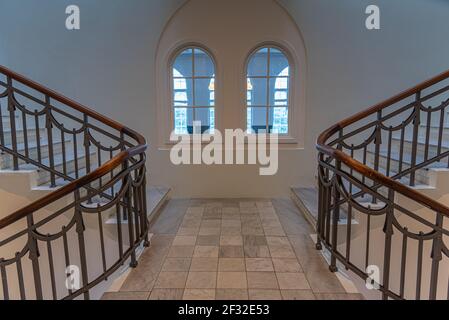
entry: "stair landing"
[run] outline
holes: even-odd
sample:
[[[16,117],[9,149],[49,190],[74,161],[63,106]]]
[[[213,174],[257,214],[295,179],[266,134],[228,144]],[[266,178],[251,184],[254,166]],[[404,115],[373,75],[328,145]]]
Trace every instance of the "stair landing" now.
[[[150,231],[154,234],[150,247],[145,250],[140,259],[138,267],[130,272],[120,289],[105,294],[102,299],[109,300],[137,299],[166,300],[245,300],[267,299],[283,300],[348,299],[362,299],[360,294],[348,294],[335,275],[328,271],[328,265],[309,236],[314,232],[290,199],[216,199],[212,200],[194,199],[175,199],[169,201],[155,221]]]

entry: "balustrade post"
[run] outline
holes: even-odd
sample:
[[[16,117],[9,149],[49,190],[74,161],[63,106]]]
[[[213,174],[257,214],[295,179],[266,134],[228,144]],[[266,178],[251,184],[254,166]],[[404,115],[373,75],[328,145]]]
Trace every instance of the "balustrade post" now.
[[[383,299],[386,300],[388,299],[388,295],[384,292],[389,290],[390,277],[391,257],[391,253],[393,230],[394,204],[395,192],[389,188],[388,197],[389,202],[388,204],[388,208],[386,212],[386,218],[384,227],[383,231],[386,235],[385,242],[384,256],[383,277],[383,286],[384,290],[383,295]]]
[[[88,285],[88,273],[86,252],[85,241],[84,237],[85,227],[83,219],[82,212],[79,208],[80,202],[80,192],[78,189],[75,193],[75,210],[76,232],[78,237],[79,251],[80,255],[81,271],[83,286],[85,289]],[[84,299],[89,301],[90,297],[89,291],[85,291],[84,294]]]
[[[318,158],[319,165],[318,166],[318,200],[319,200],[318,204],[318,208],[317,227],[316,225],[317,231],[317,236],[316,249],[318,250],[322,250],[322,223],[324,215],[324,187],[322,182],[322,178],[320,174],[321,170],[321,163],[324,159],[324,156],[321,152]]]
[[[148,219],[147,204],[146,183],[146,177],[144,177],[141,188],[142,192],[142,213],[141,213],[143,221],[144,221],[145,225],[144,229],[145,235],[144,245],[145,247],[149,247],[150,246],[149,233],[149,228],[150,228]],[[146,174],[146,170],[144,170],[144,174]]]
[[[411,162],[411,166],[412,170],[410,174],[410,186],[415,186],[416,174],[414,168],[416,165],[417,159],[418,143],[419,133],[419,129],[421,121],[420,117],[421,105],[420,101],[421,99],[421,92],[418,92],[416,95],[415,113],[414,117],[413,126],[413,136],[412,145]]]
[[[27,216],[28,241],[29,257],[31,261],[35,288],[36,298],[38,300],[43,300],[42,286],[40,270],[39,262],[39,258],[40,254],[39,252],[37,240],[34,235],[34,222],[33,215],[31,214]]]
[[[86,168],[86,174],[89,174],[91,171],[90,147],[91,144],[89,134],[89,128],[88,123],[89,119],[87,115],[85,114],[83,118],[83,123],[85,127],[84,132],[84,142],[83,140],[85,156]],[[91,185],[92,184],[88,184],[87,187],[87,193],[88,197],[87,201],[88,205],[93,203],[91,198],[92,192],[90,191]]]
[[[17,132],[15,116],[16,107],[14,101],[13,86],[11,77],[7,77],[8,93],[8,108],[10,120],[11,140],[13,155],[12,154],[13,164],[13,168],[15,171],[19,170],[19,159],[17,155],[18,153],[17,136]]]
[[[442,252],[443,248],[443,235],[441,229],[443,226],[443,216],[441,213],[437,213],[436,222],[435,237],[433,240],[431,256],[432,262],[431,272],[430,289],[429,300],[437,300],[438,283],[439,269],[440,263],[443,258]]]
[[[45,98],[46,110],[46,124],[47,136],[48,144],[49,162],[50,170],[51,168],[50,174],[50,178],[51,188],[55,188],[56,186],[56,177],[54,172],[55,168],[54,157],[53,133],[53,128],[51,116],[50,98],[47,94]],[[63,140],[62,143],[64,143]]]

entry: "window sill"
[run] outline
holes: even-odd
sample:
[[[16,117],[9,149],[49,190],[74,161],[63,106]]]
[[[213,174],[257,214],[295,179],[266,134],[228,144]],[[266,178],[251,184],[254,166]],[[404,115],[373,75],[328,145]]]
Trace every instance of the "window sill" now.
[[[278,139],[278,144],[280,147],[280,149],[286,149],[303,150],[304,148],[296,138],[289,136],[279,136]],[[193,142],[192,135],[190,135],[190,143],[181,142],[183,140],[177,141],[173,141],[167,140],[160,145],[159,150],[167,150],[171,149],[174,145],[192,145]],[[207,141],[201,141],[201,145],[204,146],[210,144],[214,135],[202,135]],[[248,147],[249,143],[245,140],[244,147]],[[229,149],[225,147],[225,141],[222,142],[223,149]],[[234,141],[234,147],[238,147],[242,145],[236,145]]]

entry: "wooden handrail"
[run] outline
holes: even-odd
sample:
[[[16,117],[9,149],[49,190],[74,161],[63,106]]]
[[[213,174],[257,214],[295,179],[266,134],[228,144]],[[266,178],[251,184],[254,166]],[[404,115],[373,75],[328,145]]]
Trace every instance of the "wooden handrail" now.
[[[137,143],[137,145],[121,152],[95,170],[40,199],[0,220],[0,230],[23,218],[68,195],[78,189],[85,187],[109,173],[132,157],[144,153],[147,148],[146,140],[142,135],[118,122],[113,120],[78,103],[19,74],[5,67],[0,65],[0,72],[14,80],[19,82],[59,102],[96,120],[134,139]]]
[[[350,168],[380,184],[386,186],[407,197],[410,198],[424,206],[449,217],[449,207],[448,207],[429,197],[391,178],[386,176],[351,157],[351,156],[326,144],[328,140],[337,133],[347,127],[369,116],[374,115],[380,111],[424,90],[444,80],[449,79],[449,70],[397,95],[371,107],[366,110],[356,114],[334,125],[326,130],[318,137],[317,144],[317,150],[342,162]]]

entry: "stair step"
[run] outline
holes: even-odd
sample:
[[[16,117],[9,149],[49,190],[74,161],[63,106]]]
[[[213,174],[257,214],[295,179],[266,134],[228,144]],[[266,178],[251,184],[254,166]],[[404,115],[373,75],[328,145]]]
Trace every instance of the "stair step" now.
[[[438,138],[434,139],[429,139],[429,157],[436,156],[438,149]],[[417,147],[418,145],[417,151],[418,155],[424,156],[426,145],[426,141],[425,137],[419,137]],[[405,137],[404,142],[404,154],[412,154],[413,142],[412,138]],[[400,143],[401,139],[399,135],[395,135],[392,139],[393,143],[392,142],[393,149],[399,152],[400,148]],[[449,151],[449,147],[448,140],[443,139],[441,149],[442,152]]]
[[[292,187],[291,190],[293,199],[301,211],[312,226],[315,230],[317,225],[318,213],[318,208],[319,204],[318,197],[318,190],[315,188],[310,188]],[[347,225],[347,212],[345,208],[341,206],[340,213],[340,220],[338,224],[345,226]],[[358,224],[358,222],[353,219],[352,224]]]
[[[417,182],[426,185],[430,185],[430,178],[427,172],[432,169],[448,169],[448,164],[446,160],[445,160],[441,162],[435,162],[429,165],[422,169],[416,171],[416,176]],[[400,156],[398,152],[392,152],[390,159],[390,171],[389,175],[390,177],[395,175],[399,172]],[[386,172],[388,160],[388,151],[381,151],[380,153],[379,170],[382,174],[386,175]],[[405,170],[411,166],[411,155],[404,153],[403,160],[402,158],[403,165],[402,169]],[[367,162],[370,167],[374,167],[374,157],[375,155],[373,151],[368,151],[368,155]],[[422,155],[418,155],[416,163],[421,163],[425,161]],[[400,180],[403,183],[409,182],[408,178],[406,177]]]
[[[430,139],[434,141],[438,141],[440,128],[439,126],[430,126]],[[425,140],[427,133],[427,125],[422,125],[420,126],[419,135],[420,139],[421,139]],[[444,126],[442,132],[442,141],[449,141],[449,127]]]
[[[149,224],[156,218],[158,213],[159,213],[160,209],[168,199],[170,194],[171,190],[170,188],[155,186],[150,186],[147,191],[147,215],[149,218]],[[117,219],[114,212],[106,222],[106,224],[111,225],[117,225]],[[126,222],[121,221],[125,224]]]
[[[7,169],[13,167],[13,158],[9,153],[0,154],[0,169]],[[33,141],[28,144],[29,156],[30,159],[37,160],[38,158],[38,151],[37,142]],[[49,157],[49,142],[46,140],[42,140],[40,144],[41,156],[44,159]],[[60,139],[54,139],[53,144],[53,152],[54,156],[61,155],[62,158],[62,148],[63,144]],[[17,150],[20,155],[25,155],[25,143],[17,144]],[[71,149],[71,140],[67,138],[64,142],[66,147],[66,152]],[[19,164],[24,164],[26,161],[19,159]],[[12,149],[12,145],[6,145],[7,148]]]
[[[11,129],[4,129],[3,133],[4,141],[5,145],[11,145],[12,143],[12,133]],[[29,142],[36,141],[37,139],[37,133],[35,128],[27,128],[27,134],[28,140]],[[24,137],[25,137],[23,129],[17,129],[16,131],[16,135],[17,143],[20,144],[24,143]],[[41,139],[46,136],[47,132],[47,128],[41,128],[40,127],[39,132]]]
[[[41,169],[31,164],[23,164],[19,166],[19,170],[37,170],[38,174],[37,182],[37,186],[44,186],[50,183],[51,179],[51,173]],[[73,154],[67,154],[66,159],[66,163],[67,175],[72,178],[76,178],[75,171],[76,166],[75,165],[76,162]],[[86,161],[87,157],[82,153],[78,155],[78,166],[79,178],[86,174]],[[62,154],[54,156],[55,170],[59,172],[63,172],[63,159]],[[91,164],[95,164],[96,152],[91,152],[90,156],[91,160]],[[42,164],[49,167],[50,160],[49,158],[42,159]],[[61,183],[57,185],[61,186]]]

